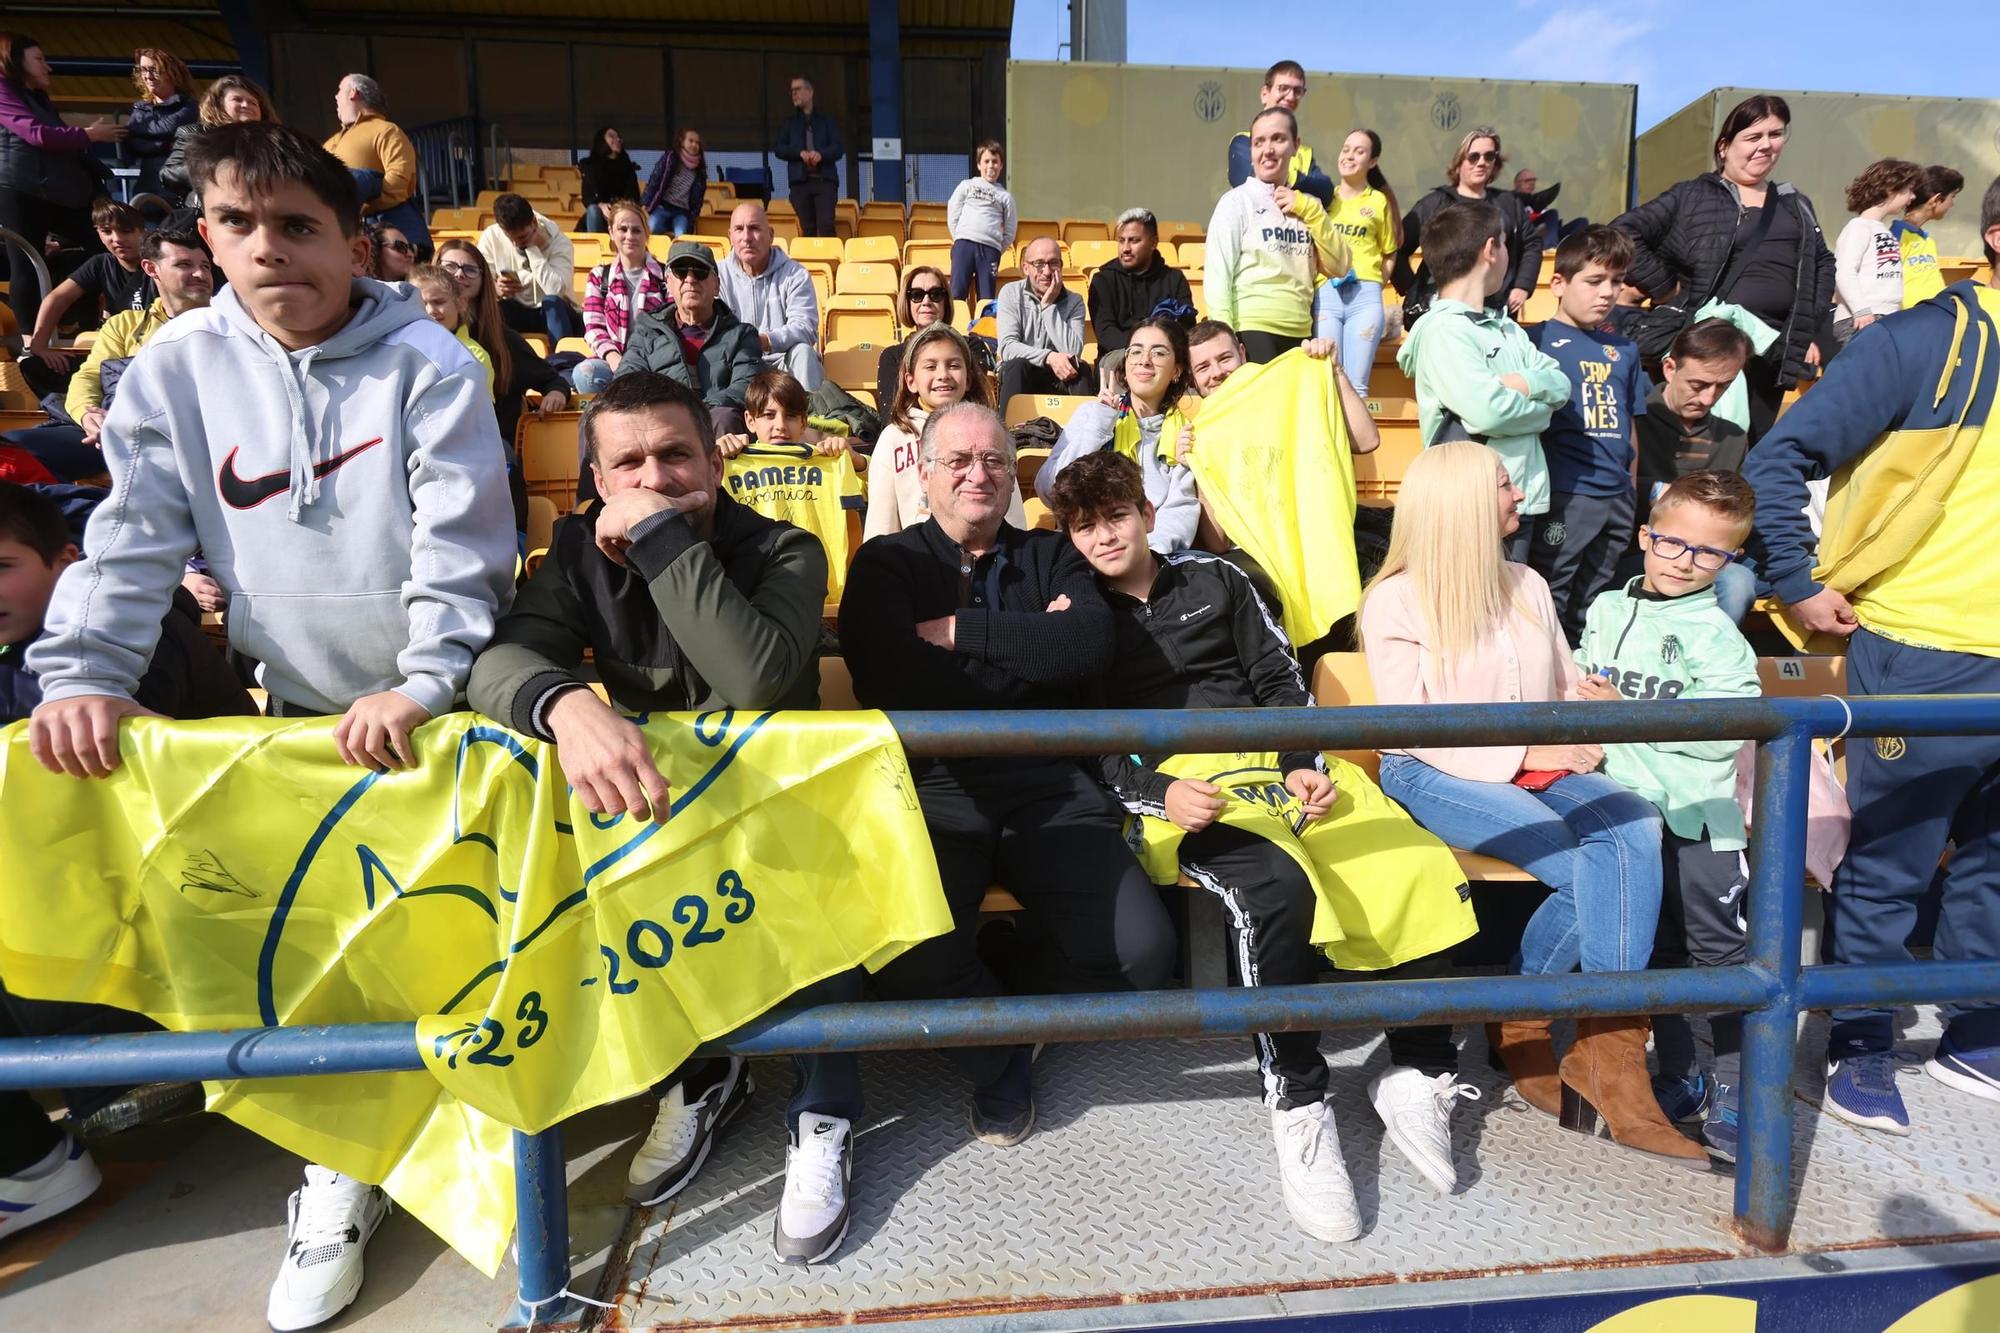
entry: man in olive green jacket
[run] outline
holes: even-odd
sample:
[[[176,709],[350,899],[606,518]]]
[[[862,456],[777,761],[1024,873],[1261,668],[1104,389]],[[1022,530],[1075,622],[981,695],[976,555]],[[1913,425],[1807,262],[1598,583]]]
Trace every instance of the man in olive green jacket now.
[[[558,524],[548,556],[498,623],[491,643],[474,664],[467,695],[475,709],[515,729],[555,743],[562,772],[581,802],[594,813],[666,820],[672,794],[637,725],[598,698],[579,673],[586,648],[613,703],[626,712],[817,707],[817,646],[826,579],[825,551],[815,536],[740,506],[722,491],[723,465],[705,406],[695,390],[656,371],[619,374],[590,404],[580,426],[601,501]],[[793,1142],[773,1243],[781,1260],[815,1262],[836,1248],[845,1232],[852,1127],[862,1110],[858,1066],[852,1054],[803,1058],[789,1116]],[[628,1198],[651,1205],[675,1195],[694,1178],[722,1127],[741,1110],[753,1088],[743,1059],[691,1060],[661,1083],[658,1117],[628,1171]],[[820,983],[793,997],[805,1003],[860,999],[860,978],[851,972]]]

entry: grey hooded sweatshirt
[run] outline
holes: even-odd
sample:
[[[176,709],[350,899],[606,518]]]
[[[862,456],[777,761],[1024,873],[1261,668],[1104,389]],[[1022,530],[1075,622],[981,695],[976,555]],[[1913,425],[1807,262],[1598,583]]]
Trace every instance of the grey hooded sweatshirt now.
[[[185,313],[156,334],[126,370],[101,438],[113,490],[89,520],[83,559],[64,572],[28,661],[49,701],[88,695],[131,696],[156,646],[161,620],[188,558],[198,551],[228,595],[227,626],[232,647],[261,663],[260,682],[275,699],[304,711],[339,712],[363,696],[394,688],[436,716],[451,709],[511,593],[516,552],[503,449],[481,371],[449,331],[427,318],[414,291],[357,278],[351,320],[323,343],[291,354],[257,325],[228,286],[204,309]]]

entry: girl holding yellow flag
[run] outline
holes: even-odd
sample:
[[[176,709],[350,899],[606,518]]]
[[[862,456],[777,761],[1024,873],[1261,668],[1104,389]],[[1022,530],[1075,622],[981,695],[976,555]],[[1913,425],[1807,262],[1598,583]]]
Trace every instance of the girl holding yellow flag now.
[[[1153,880],[1170,884],[1181,871],[1221,898],[1231,922],[1238,968],[1244,984],[1304,984],[1317,980],[1322,949],[1341,968],[1404,978],[1442,975],[1450,948],[1477,930],[1462,874],[1450,850],[1415,824],[1354,765],[1309,751],[1283,754],[1113,756],[1103,760],[1103,779],[1138,818],[1131,835]],[[1105,684],[1106,704],[1139,708],[1305,706],[1310,700],[1291,647],[1240,570],[1219,557],[1189,551],[1157,558],[1146,543],[1155,515],[1134,462],[1109,450],[1079,460],[1052,487],[1052,506],[1079,552],[1092,564],[1116,624],[1116,654]],[[1257,1058],[1280,1164],[1285,1203],[1300,1228],[1323,1241],[1353,1240],[1361,1227],[1326,1099],[1329,1074],[1313,1032],[1258,1035]],[[1392,1065],[1369,1089],[1391,1140],[1435,1189],[1448,1194],[1457,1184],[1449,1133],[1450,1109],[1478,1092],[1459,1081],[1450,1025],[1396,1028],[1387,1035]]]

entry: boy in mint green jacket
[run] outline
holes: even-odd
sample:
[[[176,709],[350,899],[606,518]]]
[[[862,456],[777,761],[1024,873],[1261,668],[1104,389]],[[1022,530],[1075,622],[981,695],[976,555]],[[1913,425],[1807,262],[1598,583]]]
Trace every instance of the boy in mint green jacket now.
[[[1682,475],[1660,494],[1639,534],[1645,572],[1624,587],[1604,592],[1591,604],[1574,658],[1585,677],[1577,692],[1585,700],[1756,697],[1760,692],[1754,651],[1715,597],[1714,579],[1740,555],[1755,513],[1755,494],[1736,473],[1707,470]],[[1721,740],[1606,744],[1604,772],[1660,809],[1665,823],[1663,894],[1653,966],[1728,966],[1744,961],[1747,828],[1735,797],[1737,757],[1743,741]],[[1713,1015],[1714,1075],[1697,1070],[1691,1028],[1682,1015],[1656,1015],[1652,1028],[1661,1071],[1654,1084],[1664,1112],[1680,1122],[1701,1121],[1702,1138],[1713,1155],[1735,1161],[1742,1015]]]
[[[1464,200],[1441,209],[1422,229],[1426,270],[1438,280],[1438,297],[1405,337],[1397,362],[1415,384],[1422,438],[1427,446],[1468,437],[1491,446],[1500,456],[1515,486],[1523,492],[1521,529],[1502,543],[1507,560],[1525,563],[1536,524],[1526,520],[1550,509],[1550,483],[1540,439],[1555,410],[1570,403],[1571,383],[1558,361],[1540,351],[1512,318],[1485,310],[1485,301],[1507,278],[1503,214],[1487,200]]]

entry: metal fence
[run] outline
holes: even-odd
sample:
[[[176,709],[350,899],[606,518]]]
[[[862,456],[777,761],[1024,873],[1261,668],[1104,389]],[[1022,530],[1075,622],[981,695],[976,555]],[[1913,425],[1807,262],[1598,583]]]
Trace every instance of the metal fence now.
[[[1491,977],[1239,989],[832,1005],[772,1013],[715,1045],[745,1055],[1228,1035],[1533,1017],[1745,1011],[1740,1156],[1735,1185],[1734,1231],[1755,1247],[1776,1251],[1787,1244],[1792,1212],[1792,1073],[1799,1012],[1841,1006],[2000,999],[2000,961],[1801,968],[1800,947],[1809,762],[1812,738],[2000,734],[2000,695],[1977,696],[1780,699],[1623,704],[1532,704],[1151,712],[890,713],[889,718],[912,757],[1150,753],[1739,738],[1758,742],[1748,957],[1742,965],[1696,970]],[[0,1089],[421,1070],[413,1022],[345,1026],[0,1040]],[[568,1270],[566,1179],[560,1128],[515,1136],[519,1277],[515,1323],[562,1317]]]

